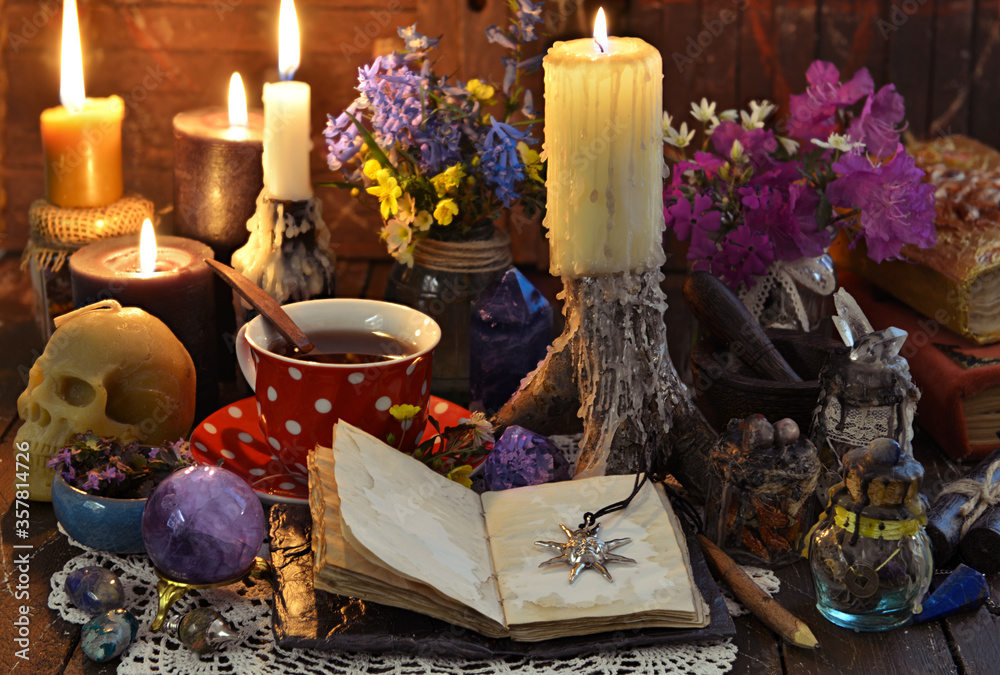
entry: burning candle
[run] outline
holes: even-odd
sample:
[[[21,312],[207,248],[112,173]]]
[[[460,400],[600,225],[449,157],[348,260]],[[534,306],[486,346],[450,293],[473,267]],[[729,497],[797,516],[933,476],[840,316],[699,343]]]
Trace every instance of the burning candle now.
[[[279,12],[279,71],[282,81],[277,83],[265,83],[263,90],[264,113],[263,164],[264,184],[267,195],[276,200],[303,201],[312,197],[309,160],[312,144],[310,137],[310,87],[307,83],[291,81],[299,65],[300,55],[298,23],[293,0],[282,0]]]
[[[247,222],[255,210],[255,201],[263,186],[262,147],[264,117],[260,111],[248,111],[243,83],[237,72],[231,77],[228,110],[220,107],[183,112],[175,116],[173,122],[174,144],[174,198],[176,229],[178,234],[196,239],[212,246],[217,258],[227,263],[233,251],[248,240]]]
[[[75,0],[65,0],[62,31],[60,100],[62,105],[44,110],[40,117],[45,169],[45,191],[48,202],[63,207],[95,207],[106,206],[120,199],[123,192],[121,146],[121,125],[124,114],[124,102],[118,95],[100,99],[89,99],[85,96],[79,28]]]
[[[663,153],[661,120],[662,104],[662,61],[658,50],[638,38],[607,37],[603,10],[599,10],[594,38],[555,43],[544,58],[545,110],[545,147],[548,157],[546,224],[551,252],[550,270],[554,275],[575,277],[644,270],[664,264],[661,240],[664,223],[662,208]]]
[[[186,238],[167,236],[156,238],[150,221],[146,220],[141,234],[102,240],[85,246],[70,257],[70,271],[74,307],[80,307],[103,299],[116,299],[124,306],[134,306],[143,309],[163,321],[189,352],[197,372],[197,409],[199,418],[215,410],[218,398],[218,384],[214,321],[213,276],[211,269],[202,261],[213,258],[212,250],[205,244]]]

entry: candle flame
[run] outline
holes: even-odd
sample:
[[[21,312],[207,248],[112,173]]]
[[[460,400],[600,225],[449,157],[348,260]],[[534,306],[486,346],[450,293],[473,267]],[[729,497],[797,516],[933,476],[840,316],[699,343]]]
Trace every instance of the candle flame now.
[[[281,0],[279,12],[279,73],[282,81],[293,79],[294,75],[300,64],[300,44],[299,29],[295,7],[293,0]]]
[[[140,236],[139,255],[140,273],[148,275],[154,273],[156,268],[157,250],[155,235],[151,221],[148,218],[144,220]]]
[[[231,126],[247,126],[248,122],[247,103],[244,86],[239,72],[234,72],[231,77],[229,91],[229,122]]]
[[[595,22],[594,33],[594,40],[601,53],[608,53],[609,49],[609,44],[605,14],[602,6],[598,12]]]
[[[85,95],[82,60],[82,53],[76,0],[65,0],[63,15],[61,47],[61,65],[60,102],[72,113],[77,113],[83,109],[85,99]]]

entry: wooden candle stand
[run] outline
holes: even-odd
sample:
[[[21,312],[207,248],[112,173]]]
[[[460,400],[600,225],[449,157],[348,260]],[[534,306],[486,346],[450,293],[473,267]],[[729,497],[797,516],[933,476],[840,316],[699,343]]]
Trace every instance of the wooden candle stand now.
[[[708,470],[708,455],[716,435],[697,408],[669,358],[665,323],[666,297],[660,286],[663,274],[658,268],[641,272],[564,279],[566,328],[541,364],[493,419],[495,426],[521,425],[540,433],[564,432],[575,423],[578,409],[583,421],[582,451],[577,466],[577,476],[627,473],[645,470],[650,452],[653,470],[673,473],[695,496],[703,493]]]

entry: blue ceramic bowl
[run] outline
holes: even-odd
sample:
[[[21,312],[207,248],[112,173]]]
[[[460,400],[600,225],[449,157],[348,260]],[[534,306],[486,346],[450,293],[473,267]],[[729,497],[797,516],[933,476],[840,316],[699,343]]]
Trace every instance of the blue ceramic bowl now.
[[[148,499],[118,499],[91,495],[67,484],[58,473],[53,479],[51,492],[53,508],[59,522],[70,537],[91,548],[121,554],[145,552],[140,523]]]

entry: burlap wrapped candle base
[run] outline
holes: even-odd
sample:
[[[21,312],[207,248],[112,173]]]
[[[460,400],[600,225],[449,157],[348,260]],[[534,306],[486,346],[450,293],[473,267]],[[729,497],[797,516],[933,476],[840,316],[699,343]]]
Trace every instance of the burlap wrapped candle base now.
[[[69,272],[65,263],[68,256],[86,244],[101,239],[138,233],[145,219],[154,217],[153,203],[140,195],[130,194],[107,206],[92,208],[62,208],[42,199],[34,201],[29,209],[30,237],[22,257],[22,269],[30,267],[35,295],[36,317],[43,337],[46,341],[54,329],[53,318],[73,309]]]

